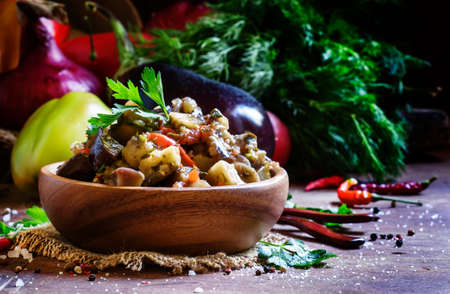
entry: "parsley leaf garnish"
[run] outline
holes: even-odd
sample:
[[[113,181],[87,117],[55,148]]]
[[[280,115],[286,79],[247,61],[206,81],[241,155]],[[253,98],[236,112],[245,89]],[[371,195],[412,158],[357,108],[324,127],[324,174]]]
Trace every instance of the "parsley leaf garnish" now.
[[[290,240],[281,244],[277,244],[265,241],[259,241],[262,245],[258,247],[258,258],[268,265],[274,266],[278,269],[282,267],[284,268],[291,267],[306,269],[310,267],[318,264],[324,260],[336,256],[335,254],[327,253],[325,249],[310,250],[301,240],[291,239]]]
[[[127,85],[125,85],[119,81],[115,81],[108,78],[106,79],[108,87],[113,91],[113,97],[119,100],[129,100],[138,105],[136,106],[124,106],[116,103],[112,109],[112,114],[98,114],[97,117],[91,117],[88,121],[90,124],[86,134],[97,134],[99,128],[104,128],[116,122],[123,114],[126,110],[134,110],[139,116],[150,119],[157,119],[161,120],[168,119],[168,114],[165,103],[164,98],[161,74],[158,72],[157,76],[152,68],[145,67],[141,75],[141,89],[134,85],[132,81],[128,81]],[[150,105],[151,100],[155,102],[163,110],[165,117],[155,113],[145,105]]]
[[[155,71],[151,68],[145,67],[141,75],[142,81],[141,79],[141,84],[143,88],[143,92],[161,107],[161,108],[168,119],[168,114],[165,105],[164,98],[162,81],[160,72],[155,76]]]
[[[6,236],[11,233],[17,233],[25,229],[48,223],[50,222],[44,210],[38,206],[34,206],[29,208],[25,211],[29,218],[24,218],[20,221],[16,222],[11,226],[10,226],[0,221],[0,236]]]
[[[135,103],[144,108],[144,106],[139,94],[138,88],[134,85],[132,81],[128,80],[128,87],[123,84],[119,81],[113,81],[112,79],[106,78],[107,84],[110,89],[114,92],[116,92],[111,95],[115,98],[121,100],[129,100]]]

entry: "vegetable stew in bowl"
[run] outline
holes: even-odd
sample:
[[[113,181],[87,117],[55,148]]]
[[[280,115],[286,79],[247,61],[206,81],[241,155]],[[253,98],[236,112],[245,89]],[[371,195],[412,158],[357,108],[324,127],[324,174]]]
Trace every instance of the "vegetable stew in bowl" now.
[[[72,143],[72,150],[75,155],[58,168],[57,174],[64,177],[114,186],[151,186],[180,188],[185,187],[205,187],[243,184],[262,181],[271,178],[279,164],[267,157],[265,151],[258,149],[256,136],[249,132],[237,135],[230,134],[228,120],[217,108],[205,115],[194,99],[188,97],[173,99],[170,106],[165,106],[160,75],[156,76],[153,70],[146,68],[142,74],[142,88],[139,89],[129,82],[127,87],[119,82],[108,80],[109,87],[115,92],[113,96],[118,99],[128,100],[125,105],[116,104],[111,114],[101,114],[89,120],[88,141]],[[157,103],[157,107],[149,110],[150,100]]]

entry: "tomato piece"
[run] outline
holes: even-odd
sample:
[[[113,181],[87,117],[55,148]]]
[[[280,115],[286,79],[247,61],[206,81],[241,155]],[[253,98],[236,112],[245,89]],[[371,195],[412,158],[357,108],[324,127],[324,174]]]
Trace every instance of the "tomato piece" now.
[[[183,165],[188,166],[194,167],[195,165],[194,161],[192,160],[184,149],[184,148],[179,145],[178,145],[180,152],[181,160],[183,164]]]
[[[175,145],[176,143],[174,140],[163,134],[159,133],[150,133],[148,136],[148,140],[152,141],[153,142],[157,145],[161,147],[166,148],[170,146]]]

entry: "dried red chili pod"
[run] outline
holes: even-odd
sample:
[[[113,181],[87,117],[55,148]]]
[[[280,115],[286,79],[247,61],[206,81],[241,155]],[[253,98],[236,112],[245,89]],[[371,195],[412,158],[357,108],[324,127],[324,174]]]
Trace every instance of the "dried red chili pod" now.
[[[320,178],[309,183],[307,185],[304,190],[307,191],[329,187],[338,187],[341,183],[345,181],[345,178],[338,176],[330,176],[332,177],[328,177]]]
[[[389,201],[393,201],[421,206],[422,206],[422,202],[409,201],[400,199],[396,199],[387,197],[383,197],[376,194],[368,191],[356,190],[350,190],[350,188],[358,183],[356,179],[351,178],[343,182],[339,187],[337,191],[338,197],[341,202],[347,204],[348,206],[361,205],[369,204],[369,203],[382,200]]]
[[[417,195],[422,191],[429,187],[429,185],[437,179],[435,176],[431,178],[420,182],[416,181],[403,182],[399,183],[385,184],[377,184],[373,183],[365,184],[360,184],[352,186],[350,190],[358,190],[367,191],[372,193],[376,193],[382,195]]]

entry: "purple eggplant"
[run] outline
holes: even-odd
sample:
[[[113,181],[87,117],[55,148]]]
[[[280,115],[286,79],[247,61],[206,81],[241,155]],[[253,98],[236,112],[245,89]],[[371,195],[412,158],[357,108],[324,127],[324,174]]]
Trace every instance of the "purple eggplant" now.
[[[268,156],[272,157],[275,143],[274,140],[274,132],[270,120],[261,103],[248,93],[243,90],[225,83],[218,82],[204,77],[191,71],[167,64],[156,62],[143,64],[130,70],[119,78],[123,82],[130,80],[136,85],[140,84],[141,73],[144,67],[151,67],[157,72],[161,72],[162,79],[166,104],[175,98],[188,96],[196,100],[205,113],[210,112],[213,108],[217,108],[229,119],[230,129],[233,134],[238,134],[248,131],[253,132],[258,138],[258,147],[266,151]]]
[[[121,153],[123,146],[117,141],[113,138],[107,133],[100,129],[91,148],[89,154],[89,160],[95,171],[97,171],[100,167],[104,165],[108,165],[114,162],[118,158]]]

